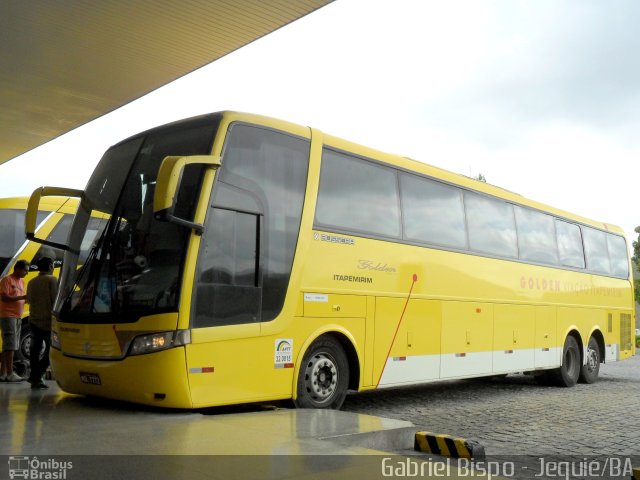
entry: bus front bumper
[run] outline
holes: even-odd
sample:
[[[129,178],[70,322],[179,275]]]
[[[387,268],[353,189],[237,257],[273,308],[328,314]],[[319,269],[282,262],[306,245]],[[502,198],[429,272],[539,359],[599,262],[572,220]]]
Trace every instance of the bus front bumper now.
[[[66,356],[58,349],[51,348],[51,365],[55,379],[62,390],[69,393],[96,396],[154,406],[173,408],[193,408],[186,371],[184,347],[178,347],[149,354],[126,357],[120,360],[102,360],[86,359]]]

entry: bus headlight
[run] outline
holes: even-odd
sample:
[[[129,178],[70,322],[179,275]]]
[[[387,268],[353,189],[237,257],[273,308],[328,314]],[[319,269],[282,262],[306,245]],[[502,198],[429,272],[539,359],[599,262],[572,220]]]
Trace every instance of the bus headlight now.
[[[61,346],[59,337],[58,333],[54,330],[52,330],[51,333],[51,348],[54,348],[60,350]]]
[[[143,335],[135,337],[129,350],[129,355],[138,355],[150,353],[188,344],[191,343],[190,330],[178,330],[180,331],[163,332]]]

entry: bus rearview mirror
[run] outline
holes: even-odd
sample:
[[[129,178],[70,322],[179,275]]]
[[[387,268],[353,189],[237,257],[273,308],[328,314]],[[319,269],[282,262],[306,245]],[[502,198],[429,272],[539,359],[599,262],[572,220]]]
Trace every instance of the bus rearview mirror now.
[[[27,209],[25,216],[25,234],[27,239],[41,244],[64,250],[68,249],[68,245],[49,241],[35,236],[35,231],[37,227],[37,216],[41,199],[47,196],[55,196],[74,197],[81,198],[84,192],[80,190],[58,187],[45,186],[36,188],[29,199]]]
[[[193,156],[168,156],[164,158],[158,172],[153,202],[154,214],[156,218],[163,221],[167,221],[192,228],[201,233],[203,229],[203,226],[194,222],[174,216],[174,211],[177,198],[177,193],[180,189],[183,171],[186,166],[199,164],[208,166],[209,168],[216,169],[222,164],[219,156],[211,155],[195,155]]]

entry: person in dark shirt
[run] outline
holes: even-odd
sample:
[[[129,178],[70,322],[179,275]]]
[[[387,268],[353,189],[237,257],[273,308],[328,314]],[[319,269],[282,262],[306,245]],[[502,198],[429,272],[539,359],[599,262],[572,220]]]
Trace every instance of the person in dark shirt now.
[[[50,257],[42,257],[37,262],[39,276],[31,280],[28,284],[26,298],[30,306],[30,320],[32,335],[30,353],[30,361],[31,373],[29,379],[32,389],[44,389],[48,388],[43,379],[44,374],[49,365],[49,352],[51,341],[51,327],[52,313],[58,287],[57,280],[53,275],[54,263]],[[45,349],[42,356],[40,355],[44,343]]]

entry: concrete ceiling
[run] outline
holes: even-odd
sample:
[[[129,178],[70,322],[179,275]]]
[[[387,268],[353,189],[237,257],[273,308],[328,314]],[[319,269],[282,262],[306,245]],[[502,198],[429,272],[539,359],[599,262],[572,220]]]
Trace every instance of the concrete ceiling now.
[[[331,2],[331,0],[98,0],[0,0],[0,154],[0,164],[49,141],[225,55]]]

